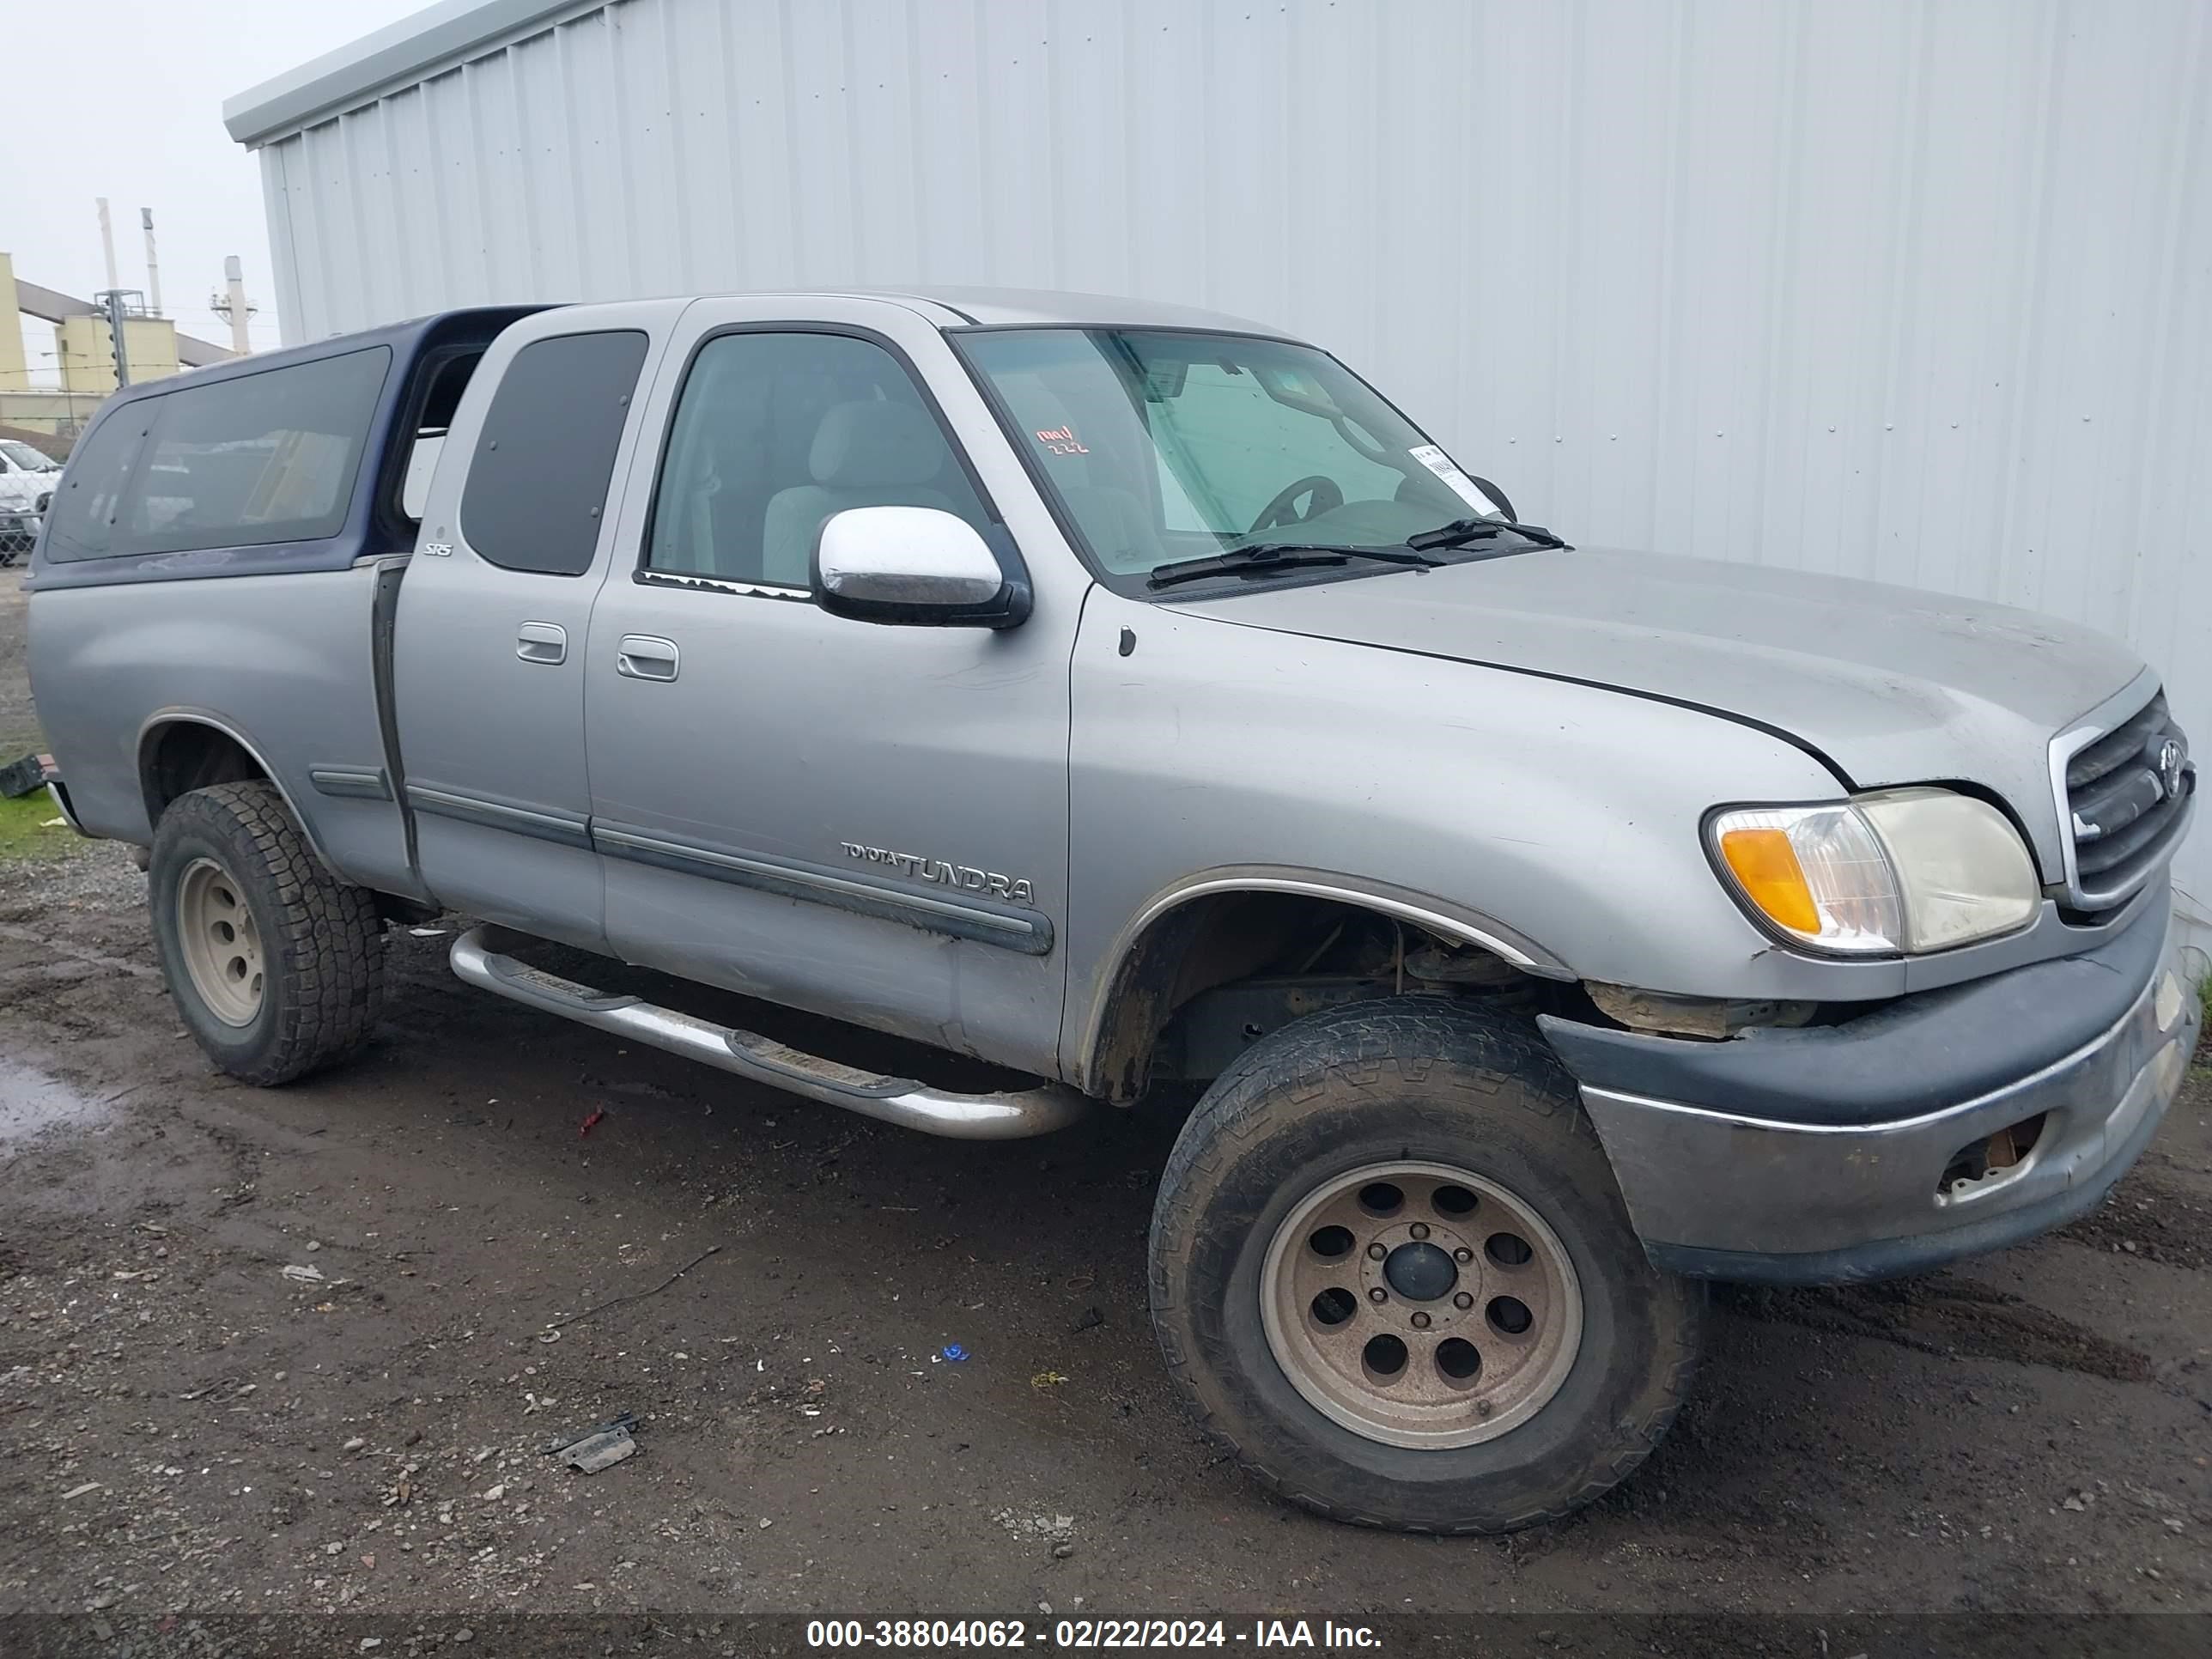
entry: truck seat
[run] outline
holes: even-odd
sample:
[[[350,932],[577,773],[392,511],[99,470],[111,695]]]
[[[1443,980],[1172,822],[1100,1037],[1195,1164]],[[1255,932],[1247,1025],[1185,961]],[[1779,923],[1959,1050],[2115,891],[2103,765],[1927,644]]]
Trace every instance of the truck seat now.
[[[932,485],[951,459],[945,439],[927,412],[908,403],[856,401],[836,404],[825,413],[814,435],[807,460],[813,483],[780,490],[768,502],[763,529],[763,580],[799,587],[810,585],[811,557],[821,526],[831,514],[852,507],[884,505],[921,506],[952,511],[951,501]]]

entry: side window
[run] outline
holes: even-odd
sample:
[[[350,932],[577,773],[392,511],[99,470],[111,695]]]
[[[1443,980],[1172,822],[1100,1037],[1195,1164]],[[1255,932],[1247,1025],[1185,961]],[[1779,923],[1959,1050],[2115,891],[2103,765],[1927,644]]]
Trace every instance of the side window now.
[[[549,337],[524,346],[508,365],[494,395],[471,454],[459,512],[460,531],[471,550],[488,561],[506,568],[567,576],[581,575],[592,564],[617,450],[646,352],[648,337],[638,331],[610,331]]]
[[[112,546],[121,493],[130,478],[160,407],[160,399],[121,405],[100,423],[76,447],[49,514],[45,557],[58,562],[101,557],[130,550]]]
[[[370,420],[391,362],[390,348],[381,346],[165,392],[124,410],[103,425],[87,465],[57,507],[52,557],[60,560],[270,544],[325,538],[339,532],[348,515]]]
[[[461,396],[481,359],[482,349],[473,349],[448,355],[430,370],[428,384],[422,389],[415,428],[400,477],[398,506],[401,515],[419,526],[423,513],[433,472]]]
[[[805,588],[821,526],[836,511],[872,505],[927,506],[951,512],[985,532],[989,520],[949,439],[901,362],[873,343],[848,336],[801,332],[738,332],[710,338],[696,353],[679,393],[656,486],[644,563],[653,573]]]
[[[411,445],[400,491],[400,512],[406,518],[419,525],[427,501],[430,482],[447,434],[444,428],[420,428]]]

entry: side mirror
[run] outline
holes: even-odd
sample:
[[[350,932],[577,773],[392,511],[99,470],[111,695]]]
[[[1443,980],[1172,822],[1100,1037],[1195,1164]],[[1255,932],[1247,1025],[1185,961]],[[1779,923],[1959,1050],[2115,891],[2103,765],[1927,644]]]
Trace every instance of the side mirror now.
[[[1470,480],[1481,492],[1496,504],[1504,518],[1509,520],[1517,520],[1517,515],[1506,495],[1498,486],[1486,478],[1470,476]]]
[[[1025,580],[1010,579],[981,536],[962,518],[935,507],[878,506],[845,509],[830,516],[821,529],[813,561],[812,590],[816,601],[825,611],[857,620],[893,624],[1011,628],[1026,619],[1031,598]]]

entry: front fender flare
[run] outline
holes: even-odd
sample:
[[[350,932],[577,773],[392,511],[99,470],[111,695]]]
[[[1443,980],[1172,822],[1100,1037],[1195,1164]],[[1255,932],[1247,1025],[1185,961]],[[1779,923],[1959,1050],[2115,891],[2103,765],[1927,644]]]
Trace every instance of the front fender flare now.
[[[1108,1020],[1122,988],[1123,975],[1149,935],[1185,906],[1206,897],[1231,893],[1278,893],[1314,897],[1372,910],[1451,939],[1479,946],[1534,976],[1571,982],[1579,977],[1571,967],[1544,946],[1509,925],[1470,907],[1372,878],[1306,867],[1267,865],[1223,866],[1185,876],[1161,890],[1138,908],[1118,932],[1094,979],[1076,1048],[1079,1085],[1091,1093],[1099,1091]]]

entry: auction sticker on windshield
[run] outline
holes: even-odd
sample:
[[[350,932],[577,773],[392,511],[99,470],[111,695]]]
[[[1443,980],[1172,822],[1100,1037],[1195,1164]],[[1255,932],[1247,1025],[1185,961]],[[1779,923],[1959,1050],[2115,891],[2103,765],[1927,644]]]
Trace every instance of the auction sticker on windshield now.
[[[1414,447],[1407,452],[1412,458],[1428,469],[1464,501],[1482,514],[1493,514],[1501,512],[1500,505],[1491,501],[1480,488],[1439,447],[1431,444]]]

